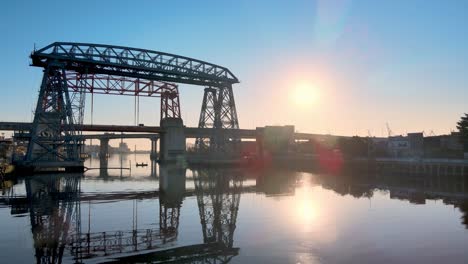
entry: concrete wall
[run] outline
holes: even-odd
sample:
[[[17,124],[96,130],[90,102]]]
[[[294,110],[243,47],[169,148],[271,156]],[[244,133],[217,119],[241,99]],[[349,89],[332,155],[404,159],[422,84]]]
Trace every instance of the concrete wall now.
[[[184,128],[182,119],[178,118],[166,118],[161,121],[161,127],[165,132],[161,134],[160,147],[160,160],[163,162],[170,162],[182,160],[185,160],[186,140],[184,132]]]

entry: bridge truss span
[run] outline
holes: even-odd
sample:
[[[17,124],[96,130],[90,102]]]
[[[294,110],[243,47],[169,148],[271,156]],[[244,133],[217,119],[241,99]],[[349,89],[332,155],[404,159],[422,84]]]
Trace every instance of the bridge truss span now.
[[[209,150],[223,149],[227,141],[234,141],[224,135],[224,128],[238,129],[238,122],[232,89],[232,85],[240,81],[228,69],[218,65],[182,56],[144,49],[98,44],[62,42],[56,42],[31,53],[32,66],[44,68],[43,80],[41,85],[33,123],[31,127],[27,156],[18,165],[27,169],[68,168],[72,170],[79,170],[84,166],[79,154],[81,143],[76,140],[82,133],[86,94],[126,95],[135,97],[135,121],[139,124],[139,97],[161,97],[160,116],[165,135],[161,139],[161,143],[170,141],[170,144],[160,144],[165,154],[160,157],[166,161],[185,154],[185,139],[183,133],[183,122],[181,118],[178,84],[182,83],[207,87],[204,98],[210,95],[216,97],[212,101],[204,100],[199,127],[214,129],[208,138],[197,139],[197,146],[210,146]],[[209,117],[211,107],[215,115]],[[177,143],[170,138],[169,134],[173,135]],[[91,107],[93,110],[93,97],[91,97]]]
[[[161,119],[169,117],[177,118],[181,118],[180,109],[180,103],[178,85],[171,83],[153,80],[148,80],[139,78],[101,74],[86,74],[74,72],[67,72],[67,84],[68,88],[72,93],[74,95],[82,93],[117,95],[152,97],[161,97],[161,104],[160,115]],[[79,110],[74,113],[82,113],[83,111]]]
[[[81,72],[85,69],[90,73],[97,73],[113,75],[134,77],[143,79],[165,81],[201,85],[210,85],[214,86],[227,85],[231,85],[239,82],[237,78],[227,68],[210,63],[182,56],[150,50],[110,45],[82,43],[56,42],[34,52],[31,55],[33,66],[46,67],[51,60],[59,61],[65,64],[66,69]]]
[[[120,95],[137,96],[146,96],[150,97],[153,96],[159,97],[166,93],[178,93],[178,86],[172,83],[128,77],[99,74],[85,74],[73,72],[67,72],[67,82],[69,89],[75,92],[79,91],[82,87],[87,93],[104,94]]]

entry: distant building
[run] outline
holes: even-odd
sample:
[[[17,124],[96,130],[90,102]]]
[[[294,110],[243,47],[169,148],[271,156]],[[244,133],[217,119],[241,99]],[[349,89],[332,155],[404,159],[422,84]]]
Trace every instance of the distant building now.
[[[463,158],[463,146],[460,141],[459,134],[458,132],[453,132],[448,135],[432,136],[424,138],[424,156],[432,158]]]
[[[389,156],[393,157],[404,158],[420,158],[424,156],[424,136],[422,132],[418,132],[416,133],[408,133],[407,136],[392,136],[387,139],[387,149]]]
[[[375,157],[384,157],[388,156],[388,140],[387,138],[373,137],[371,139],[371,144],[372,144],[369,149],[371,155]]]
[[[130,153],[131,151],[126,142],[121,142],[120,141],[119,146],[116,151],[119,153]]]
[[[419,158],[424,156],[424,136],[422,132],[417,132],[419,133],[408,133],[407,135],[409,146],[408,155],[411,157],[419,157]]]
[[[406,137],[399,135],[401,136],[393,136],[388,138],[387,145],[388,153],[389,153],[391,157],[404,157],[408,156],[409,151],[410,147],[409,139]]]
[[[99,153],[100,147],[100,145],[84,145],[84,153],[92,154],[93,153]]]

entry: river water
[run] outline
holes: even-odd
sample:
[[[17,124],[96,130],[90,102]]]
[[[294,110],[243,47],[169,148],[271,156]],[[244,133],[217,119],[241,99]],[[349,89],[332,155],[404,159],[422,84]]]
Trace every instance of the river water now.
[[[108,167],[124,169],[90,170],[83,174],[44,174],[21,178],[14,182],[4,182],[0,207],[0,263],[7,263],[163,263],[169,261],[173,263],[468,263],[468,180],[460,177],[419,177],[354,174],[342,175],[297,171],[290,169],[191,169],[175,166],[158,166],[150,162],[148,155],[111,156]],[[86,167],[99,168],[99,160],[91,159],[86,161]],[[148,167],[134,167],[137,162],[147,162]]]

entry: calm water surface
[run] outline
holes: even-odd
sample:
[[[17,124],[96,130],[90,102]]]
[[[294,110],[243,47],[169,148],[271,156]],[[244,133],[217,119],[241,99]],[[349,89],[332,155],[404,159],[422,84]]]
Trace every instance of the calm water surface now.
[[[159,167],[151,164],[148,155],[111,156],[108,167],[128,167],[138,162],[148,162],[148,167],[132,167],[131,170],[91,170],[81,175],[34,175],[14,182],[5,182],[0,207],[0,263],[97,263],[113,261],[119,263],[161,263],[167,261],[193,263],[468,263],[468,179],[431,177],[342,175],[338,176],[281,169],[272,169],[264,171],[231,169],[186,169],[174,166]],[[86,162],[87,167],[99,168],[99,160],[91,159]]]

